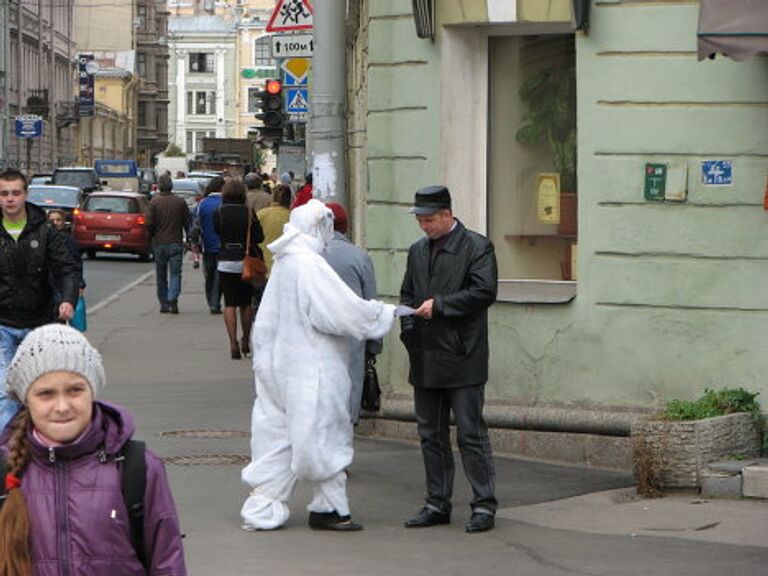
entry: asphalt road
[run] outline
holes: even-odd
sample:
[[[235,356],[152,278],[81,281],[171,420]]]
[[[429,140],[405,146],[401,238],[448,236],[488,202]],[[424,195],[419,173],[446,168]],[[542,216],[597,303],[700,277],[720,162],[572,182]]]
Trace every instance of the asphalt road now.
[[[142,263],[133,255],[97,253],[97,260],[91,260],[86,257],[83,258],[84,273],[86,284],[86,299],[89,306],[93,306],[109,297],[125,286],[130,284],[148,272],[154,270],[154,262]]]

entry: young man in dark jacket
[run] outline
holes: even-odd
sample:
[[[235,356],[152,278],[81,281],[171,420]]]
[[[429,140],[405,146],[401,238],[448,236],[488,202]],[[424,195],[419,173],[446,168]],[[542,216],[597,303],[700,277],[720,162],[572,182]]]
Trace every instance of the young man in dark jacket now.
[[[401,338],[410,356],[409,382],[414,386],[415,410],[426,472],[427,498],[424,508],[404,525],[410,529],[450,523],[454,468],[449,429],[449,418],[452,411],[457,425],[458,441],[465,473],[472,489],[471,516],[465,527],[467,532],[482,532],[493,528],[497,502],[495,495],[495,471],[487,427],[483,417],[484,387],[487,380],[489,355],[487,309],[495,301],[497,288],[497,268],[493,245],[486,237],[466,229],[452,214],[450,193],[445,186],[431,186],[417,191],[412,210],[426,236],[410,246],[400,303],[415,309],[413,315],[402,317]]]
[[[63,234],[48,223],[45,211],[27,201],[27,180],[23,174],[15,170],[0,171],[0,206],[2,210],[0,225],[0,434],[18,409],[18,405],[6,396],[5,385],[5,372],[18,346],[30,330],[57,319],[52,317],[54,294],[50,279],[60,282],[62,300],[58,308],[58,318],[68,321],[73,316],[79,289],[79,278],[75,261],[68,248]]]
[[[152,200],[150,206],[149,231],[152,238],[156,270],[157,294],[160,305],[160,312],[178,314],[178,298],[181,292],[181,280],[185,238],[190,229],[191,217],[186,203],[180,196],[172,195],[173,183],[169,174],[162,174],[158,181],[158,193]]]

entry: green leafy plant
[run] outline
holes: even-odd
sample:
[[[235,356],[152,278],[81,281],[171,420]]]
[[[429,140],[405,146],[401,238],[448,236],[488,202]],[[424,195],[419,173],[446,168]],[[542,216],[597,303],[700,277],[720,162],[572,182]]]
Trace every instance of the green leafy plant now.
[[[523,124],[516,133],[516,139],[520,144],[535,145],[545,141],[550,149],[555,170],[561,175],[561,190],[574,193],[577,188],[576,172],[577,156],[576,87],[576,72],[573,66],[548,68],[536,73],[525,81],[519,90],[519,97],[529,108],[523,118]]]
[[[185,154],[178,145],[174,143],[170,143],[164,152],[165,157],[180,157],[185,156]]]
[[[758,393],[752,393],[742,388],[732,389],[725,388],[718,390],[706,389],[703,395],[694,401],[687,401],[675,399],[668,401],[662,414],[662,418],[670,420],[696,420],[740,412],[747,412],[752,414],[756,419],[760,419],[760,406],[757,400]]]

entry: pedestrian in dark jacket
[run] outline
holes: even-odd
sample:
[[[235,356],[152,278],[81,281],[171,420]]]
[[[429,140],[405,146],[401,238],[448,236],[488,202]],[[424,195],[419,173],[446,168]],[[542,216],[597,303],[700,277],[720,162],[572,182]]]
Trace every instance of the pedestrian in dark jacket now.
[[[231,357],[234,361],[250,354],[250,339],[253,316],[252,302],[254,291],[254,286],[242,280],[243,262],[247,251],[249,255],[263,258],[259,243],[263,241],[264,235],[258,219],[246,206],[246,189],[242,180],[232,178],[224,186],[222,193],[222,202],[214,218],[214,229],[220,236],[220,246],[218,266],[221,287],[224,299],[224,320],[229,339]],[[242,337],[238,342],[237,317],[238,308],[240,312]]]
[[[5,487],[8,495],[0,513],[0,574],[15,576],[48,576],[68,574],[87,576],[184,576],[186,571],[178,520],[163,464],[155,454],[146,451],[146,481],[143,523],[145,569],[130,537],[128,513],[121,490],[120,454],[134,432],[133,419],[124,409],[96,400],[106,380],[100,355],[78,331],[65,325],[50,324],[31,331],[20,346],[8,369],[7,390],[25,405],[3,438],[0,454],[7,464]]]
[[[15,170],[0,172],[0,285],[0,434],[18,409],[18,404],[5,396],[5,371],[19,344],[31,329],[58,319],[66,321],[72,319],[77,301],[79,280],[75,262],[66,244],[64,236],[47,222],[45,211],[27,201],[27,180],[23,174]],[[56,312],[53,311],[54,293],[51,279],[61,288],[61,301]]]
[[[169,174],[162,174],[158,181],[158,194],[152,199],[150,206],[148,230],[152,239],[156,270],[157,295],[160,305],[160,313],[178,314],[178,299],[181,292],[182,269],[185,237],[189,233],[191,225],[190,213],[185,201],[181,197],[172,194],[173,184]]]
[[[47,212],[47,218],[52,225],[63,234],[68,248],[74,260],[79,279],[79,296],[84,296],[86,287],[86,283],[83,275],[83,271],[81,254],[79,250],[72,234],[65,229],[66,221],[66,216],[64,211],[60,209],[53,209]],[[61,282],[52,278],[54,289],[54,311],[57,311],[60,304],[62,295]]]
[[[497,503],[494,492],[495,472],[487,426],[483,418],[484,388],[488,375],[488,359],[489,355],[487,309],[495,301],[497,288],[497,268],[493,245],[486,237],[466,229],[452,214],[449,190],[443,186],[431,186],[417,191],[412,211],[426,236],[410,246],[400,303],[415,309],[413,315],[401,319],[401,338],[408,351],[410,359],[409,381],[414,387],[415,410],[426,472],[427,494],[425,507],[405,524],[408,528],[425,527],[450,522],[454,468],[449,429],[450,411],[454,415],[464,470],[472,489],[471,517],[465,528],[467,532],[481,532],[493,528]]]
[[[208,305],[211,314],[221,314],[221,297],[220,280],[218,270],[218,258],[220,246],[220,239],[214,228],[213,220],[221,203],[221,194],[225,181],[222,177],[216,176],[211,180],[206,188],[204,199],[198,205],[196,211],[196,223],[193,241],[198,243],[202,248],[203,256],[203,268],[205,280],[205,292]]]

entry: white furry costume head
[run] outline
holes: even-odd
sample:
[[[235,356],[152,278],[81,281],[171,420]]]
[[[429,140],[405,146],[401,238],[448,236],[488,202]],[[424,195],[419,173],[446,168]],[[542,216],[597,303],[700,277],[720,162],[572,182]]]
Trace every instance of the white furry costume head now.
[[[333,224],[333,213],[325,204],[313,198],[307,203],[291,211],[288,223],[284,225],[283,235],[267,247],[277,256],[286,250],[290,244],[294,246],[301,245],[306,246],[318,253],[322,253],[334,237]]]

